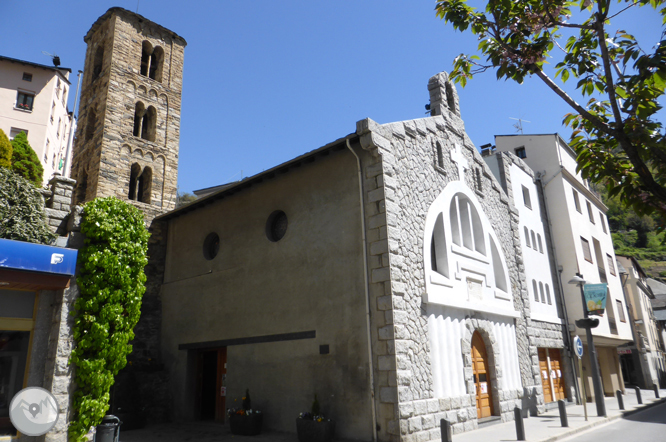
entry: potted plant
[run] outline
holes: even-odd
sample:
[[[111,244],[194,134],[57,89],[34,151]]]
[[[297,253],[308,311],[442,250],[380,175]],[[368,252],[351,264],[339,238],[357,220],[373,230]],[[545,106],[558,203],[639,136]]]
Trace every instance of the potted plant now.
[[[315,393],[313,403],[310,412],[301,413],[296,420],[298,438],[299,442],[330,442],[333,438],[335,425],[334,421],[325,418],[321,412],[319,402]]]
[[[260,434],[262,425],[263,415],[260,410],[253,410],[251,406],[251,400],[249,392],[249,389],[246,389],[246,395],[242,399],[242,408],[229,408],[227,412],[229,419],[230,429],[233,435],[245,435],[247,436]]]

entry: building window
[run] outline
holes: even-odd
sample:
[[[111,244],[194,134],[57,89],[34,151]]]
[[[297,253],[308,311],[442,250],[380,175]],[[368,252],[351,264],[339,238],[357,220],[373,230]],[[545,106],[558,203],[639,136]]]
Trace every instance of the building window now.
[[[133,136],[140,137],[149,141],[155,141],[156,123],[156,110],[153,106],[149,106],[147,110],[142,102],[137,102],[135,108],[134,125]]]
[[[266,235],[268,239],[272,242],[276,242],[282,239],[286,233],[288,225],[288,222],[286,214],[283,211],[279,210],[272,213],[269,217],[266,224]]]
[[[613,258],[610,256],[612,255],[607,254],[607,262],[609,270],[611,274],[611,275],[616,276],[615,265],[614,267]]]
[[[450,210],[450,220],[452,232],[452,243],[480,253],[485,256],[486,250],[482,225],[476,208],[464,194],[458,192],[451,201]]]
[[[545,304],[546,302],[544,291],[543,283],[541,282],[539,282],[539,289],[541,298],[541,302]]]
[[[95,54],[93,64],[92,80],[94,80],[100,76],[102,71],[104,54],[104,47],[100,44],[97,48]]]
[[[56,134],[59,139],[60,136],[60,132],[61,128],[62,120],[60,117],[59,120],[57,128],[57,134]]]
[[[530,194],[529,189],[528,190],[525,186],[521,186],[522,188],[523,198],[525,207],[532,209]]]
[[[449,278],[449,271],[447,247],[444,230],[443,214],[440,213],[435,223],[431,241],[431,269],[444,277]]]
[[[151,200],[152,180],[152,170],[150,167],[146,167],[142,170],[140,165],[137,162],[131,165],[128,199],[150,204]]]
[[[580,204],[578,192],[574,189],[573,188],[573,193],[575,206],[576,210],[580,213],[582,213],[581,207]]]
[[[16,108],[23,110],[32,111],[33,107],[34,98],[34,94],[26,92],[18,91]]]
[[[443,168],[444,166],[443,152],[442,147],[439,141],[436,142],[436,147],[437,163],[438,167]]]
[[[524,232],[526,247],[531,248],[529,231],[527,227],[524,227]]]
[[[539,252],[543,254],[543,251],[541,238],[540,234],[537,234],[537,236],[538,248]]]
[[[54,118],[56,103],[54,102],[53,101],[52,106],[50,118],[50,122],[52,123],[54,122]]]
[[[537,302],[539,302],[539,295],[537,286],[537,282],[534,280],[532,280],[533,290],[534,296],[534,300]]]
[[[616,305],[618,310],[618,314],[621,322],[626,322],[626,318],[624,312],[622,303],[620,300],[616,300]]]
[[[476,190],[479,192],[483,192],[483,187],[482,174],[480,169],[476,169]]]
[[[599,212],[600,224],[601,222],[603,232],[607,234],[607,229],[605,221],[605,215],[601,212]]]
[[[546,296],[548,305],[552,305],[551,297],[550,293],[549,286],[547,283],[545,286],[546,292]]]
[[[595,224],[593,213],[591,205],[589,201],[586,201],[587,208],[589,216],[590,222],[593,224]]]
[[[63,106],[66,106],[66,102],[67,88],[65,87],[64,86],[63,91],[62,102]]]
[[[593,262],[591,252],[589,241],[582,237],[581,238],[582,249],[583,251],[584,257],[586,261]]]
[[[91,108],[89,112],[86,125],[85,140],[86,141],[91,140],[94,135],[96,128],[97,119],[96,115],[95,110]]]
[[[26,134],[27,137],[29,131],[25,129],[16,128],[12,127],[10,130],[9,139],[12,140],[19,134],[22,132]]]
[[[217,255],[219,251],[220,242],[218,234],[214,232],[210,232],[207,236],[204,241],[203,248],[203,255],[206,260],[210,260],[214,259]]]
[[[526,151],[524,146],[520,146],[522,147],[515,148],[515,153],[519,158],[524,159],[526,158]]]
[[[57,78],[56,96],[59,98],[60,97],[61,87],[61,82],[59,78]]]
[[[533,250],[537,250],[537,243],[535,233],[532,229],[531,233],[532,247],[535,249]]]
[[[30,73],[24,72],[22,78],[22,80],[30,82],[32,82],[33,75]]]
[[[141,69],[141,75],[146,76],[160,82],[162,81],[162,72],[164,57],[164,50],[159,46],[153,47],[149,41],[143,41],[142,46]]]

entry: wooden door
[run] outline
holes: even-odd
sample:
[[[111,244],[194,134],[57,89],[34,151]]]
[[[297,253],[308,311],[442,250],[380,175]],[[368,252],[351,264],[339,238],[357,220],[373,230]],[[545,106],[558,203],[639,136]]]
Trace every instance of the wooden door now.
[[[559,349],[549,349],[549,353],[550,365],[552,378],[556,399],[557,400],[566,399],[565,389],[565,385],[563,377],[563,368],[561,358],[561,353]]]
[[[541,378],[544,397],[545,403],[553,402],[553,398],[551,386],[550,381],[550,373],[551,371],[548,362],[548,353],[547,349],[539,348],[538,350],[539,364],[540,378]]]
[[[490,383],[490,372],[487,355],[486,348],[482,338],[478,332],[474,332],[472,339],[472,361],[474,381],[476,389],[476,396],[477,418],[483,418],[493,415],[493,410],[492,391]]]
[[[199,351],[197,355],[197,376],[195,400],[196,413],[200,419],[205,420],[225,421],[226,394],[226,347]]]

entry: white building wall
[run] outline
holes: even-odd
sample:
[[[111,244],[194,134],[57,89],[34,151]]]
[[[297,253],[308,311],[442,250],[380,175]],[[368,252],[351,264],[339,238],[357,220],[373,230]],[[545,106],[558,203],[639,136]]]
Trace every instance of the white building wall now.
[[[47,183],[55,171],[62,174],[60,159],[64,159],[70,123],[67,108],[67,101],[70,90],[68,70],[57,70],[53,68],[0,58],[0,128],[12,139],[12,130],[27,130],[29,142],[44,167],[43,183]],[[34,95],[32,110],[21,109],[17,105],[18,91]],[[32,74],[32,81],[24,81],[24,73]]]
[[[544,224],[541,215],[541,208],[536,185],[531,177],[514,163],[510,167],[513,197],[515,205],[519,212],[521,241],[523,251],[527,289],[530,295],[531,319],[560,324],[561,320],[558,315],[556,297],[556,287],[551,272],[551,266],[547,248]],[[529,193],[529,200],[525,200],[523,188]],[[533,281],[536,283],[538,293],[534,294]]]

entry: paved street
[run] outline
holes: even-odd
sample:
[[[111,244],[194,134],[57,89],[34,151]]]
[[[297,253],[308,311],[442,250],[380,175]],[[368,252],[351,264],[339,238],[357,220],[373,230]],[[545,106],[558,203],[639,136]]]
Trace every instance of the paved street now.
[[[566,407],[569,423],[569,428],[561,428],[558,408],[552,409],[537,417],[531,417],[524,420],[527,442],[550,442],[563,440],[577,442],[604,441],[602,442],[666,441],[666,428],[659,425],[666,423],[666,390],[660,390],[660,399],[656,399],[653,390],[642,390],[643,405],[639,406],[634,389],[627,389],[624,399],[625,411],[620,411],[616,398],[606,398],[606,406],[608,417],[597,417],[594,403],[588,404],[588,422],[584,417],[584,409],[582,405],[570,405]],[[138,430],[121,432],[120,442],[225,442],[229,441],[242,442],[296,442],[298,437],[293,433],[266,432],[258,436],[232,436],[227,425],[205,423],[176,423],[149,427]],[[505,442],[516,441],[515,422],[493,424],[471,432],[453,435],[453,442]]]
[[[572,437],[565,439],[566,442],[597,442],[601,441],[606,442],[661,441],[666,440],[665,428],[660,426],[666,423],[666,403],[661,404],[643,411],[636,413],[614,422]]]

